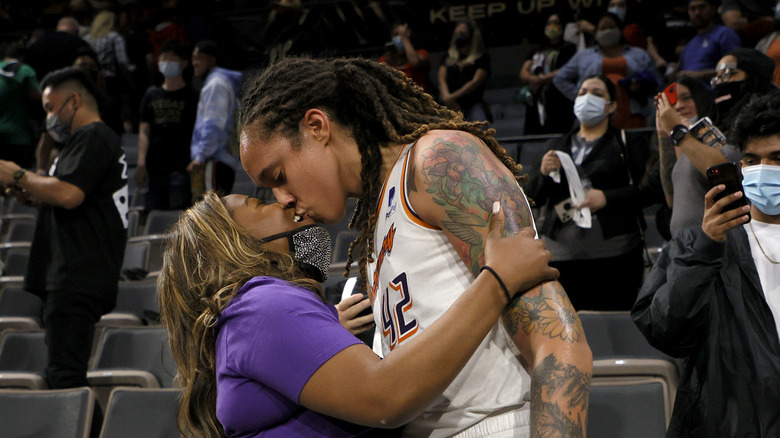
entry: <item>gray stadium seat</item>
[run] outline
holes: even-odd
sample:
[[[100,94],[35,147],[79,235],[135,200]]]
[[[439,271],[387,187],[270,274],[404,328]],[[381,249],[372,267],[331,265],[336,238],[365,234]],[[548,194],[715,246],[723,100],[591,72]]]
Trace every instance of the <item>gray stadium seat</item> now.
[[[19,330],[7,330],[0,337],[0,388],[35,389],[44,389],[48,387],[45,381],[44,374],[47,363],[47,351],[45,343],[45,333],[41,330],[25,331]]]
[[[58,390],[6,390],[0,391],[0,424],[2,424],[2,434],[4,438],[22,438],[35,437],[58,438],[88,438],[95,400],[95,395],[88,387]]]
[[[678,383],[676,366],[670,362],[662,359],[606,359],[594,360],[588,426],[588,435],[599,437],[606,436],[618,438],[624,437],[639,438],[663,437],[670,420]]]
[[[179,389],[115,388],[110,395],[101,433],[100,438],[172,438],[180,436],[176,422],[178,405]]]
[[[117,386],[129,386],[150,388],[163,387],[172,387],[176,366],[168,342],[167,330],[162,327],[105,327],[87,375],[90,386],[96,390],[98,402],[105,408],[110,390]]]
[[[19,287],[7,286],[0,293],[0,331],[11,328],[16,329],[23,329],[34,330],[39,329],[42,325],[42,303],[39,297],[25,291]]]

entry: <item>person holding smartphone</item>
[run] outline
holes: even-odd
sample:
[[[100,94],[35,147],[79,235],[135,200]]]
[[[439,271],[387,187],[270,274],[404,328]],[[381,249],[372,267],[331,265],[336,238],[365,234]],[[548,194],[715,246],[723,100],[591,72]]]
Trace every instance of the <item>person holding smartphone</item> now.
[[[685,360],[667,436],[731,436],[780,437],[780,289],[780,90],[767,95],[754,97],[742,111],[730,130],[730,143],[741,148],[742,189],[721,197],[729,185],[740,187],[738,181],[717,184],[704,196],[704,211],[701,224],[683,230],[666,246],[646,280],[632,311],[632,317],[651,345],[669,355]],[[733,206],[745,196],[752,205]],[[731,179],[739,180],[736,171]]]

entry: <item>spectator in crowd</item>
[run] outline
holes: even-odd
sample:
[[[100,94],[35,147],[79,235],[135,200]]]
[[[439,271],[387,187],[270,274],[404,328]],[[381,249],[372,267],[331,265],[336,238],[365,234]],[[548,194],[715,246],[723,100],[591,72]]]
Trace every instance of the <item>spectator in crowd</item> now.
[[[775,63],[775,68],[772,83],[777,86],[780,86],[780,2],[778,2],[774,12],[775,21],[774,22],[774,30],[761,39],[755,48],[770,57]]]
[[[683,197],[684,202],[674,202],[672,221],[670,228],[673,236],[684,228],[699,224],[701,210],[697,207],[709,187],[705,177],[708,167],[727,161],[735,161],[739,159],[739,151],[732,145],[711,147],[695,138],[688,131],[686,122],[676,110],[670,106],[668,100],[663,95],[657,104],[657,112],[659,140],[664,141],[668,137],[680,161],[679,166],[675,165],[672,174],[673,191],[677,197]],[[774,64],[768,57],[754,49],[739,48],[731,52],[718,62],[717,73],[713,81],[715,96],[715,125],[723,131],[728,132],[724,127],[729,127],[753,95],[767,93],[774,87],[771,83]],[[668,173],[668,161],[662,164]]]
[[[561,68],[553,80],[554,85],[567,97],[572,101],[576,98],[581,82],[586,78],[604,73],[617,85],[617,107],[612,122],[614,127],[620,129],[637,128],[646,126],[646,120],[652,113],[651,97],[661,83],[661,79],[653,61],[647,53],[641,49],[626,45],[622,39],[620,18],[611,13],[605,13],[598,22],[596,34],[597,46],[579,52],[565,65]]]
[[[669,124],[663,119],[670,117],[665,111],[673,111],[679,116],[673,123],[689,128],[698,120],[712,115],[714,102],[713,93],[697,79],[682,76],[676,83],[677,102],[672,108],[665,102],[658,104],[656,119],[658,142],[659,146],[661,179],[667,204],[672,210],[669,227],[672,237],[685,228],[700,223],[703,212],[703,199],[710,186],[704,173],[698,170],[695,163],[706,158],[707,154],[698,152],[687,142],[678,141],[679,145],[675,147],[670,137],[670,131],[664,128]],[[714,157],[713,161],[738,161],[740,157],[739,149],[731,145],[711,146],[717,148],[721,158],[713,151],[707,150]],[[711,147],[702,143],[697,147]]]
[[[629,153],[620,131],[611,126],[610,119],[617,109],[617,90],[613,82],[603,75],[588,77],[583,81],[574,104],[574,112],[580,123],[576,129],[561,139],[552,141],[540,164],[532,174],[526,185],[528,196],[542,207],[544,219],[539,230],[553,255],[552,265],[560,271],[560,281],[567,292],[575,309],[612,310],[627,310],[631,308],[642,281],[643,271],[643,248],[639,218],[643,206],[643,194],[635,183],[642,179],[647,159],[647,148],[633,147]],[[562,172],[560,153],[568,154],[578,173]],[[584,194],[581,201],[573,201],[572,178],[580,179]],[[599,281],[604,278],[610,278],[609,282]]]
[[[394,24],[391,34],[391,43],[384,54],[380,58],[379,62],[385,63],[396,68],[412,79],[417,84],[422,87],[425,92],[431,93],[431,89],[428,76],[430,69],[430,56],[427,50],[415,48],[411,41],[412,31],[407,23]]]
[[[149,189],[145,198],[147,209],[167,210],[174,209],[184,209],[191,205],[192,197],[191,185],[187,167],[190,161],[190,141],[194,127],[199,95],[183,80],[182,72],[188,65],[191,52],[188,46],[177,40],[168,40],[160,46],[159,63],[159,71],[165,78],[162,86],[148,89],[142,101],[140,112],[141,116],[138,141],[138,161],[135,176],[139,188],[148,185]]]
[[[98,56],[99,63],[106,83],[106,90],[108,95],[121,106],[124,102],[123,97],[128,87],[132,87],[133,83],[130,74],[136,67],[130,63],[126,48],[124,37],[116,31],[116,13],[105,10],[98,13],[91,24],[89,33],[84,37]]]
[[[746,45],[751,47],[766,34],[772,31],[774,19],[774,13],[777,2],[776,0],[723,0],[720,10],[720,14],[723,24],[735,30],[741,34]]]
[[[333,306],[325,304],[320,285],[313,278],[326,274],[330,260],[330,240],[325,229],[315,226],[311,218],[295,219],[295,209],[276,204],[264,205],[256,199],[233,196],[219,199],[212,191],[186,212],[170,232],[164,253],[164,265],[159,284],[160,305],[183,390],[177,419],[185,435],[234,437],[267,434],[279,436],[359,436],[374,428],[399,427],[424,410],[453,380],[496,323],[508,303],[499,284],[489,272],[480,274],[445,314],[422,334],[382,359],[341,326]],[[547,266],[548,255],[529,228],[514,237],[500,238],[503,219],[496,201],[486,245],[485,260],[505,280],[508,291],[522,290],[557,274]],[[414,380],[398,385],[410,376]]]
[[[271,187],[282,206],[294,207],[297,215],[332,224],[344,218],[348,196],[360,198],[351,223],[361,231],[347,254],[348,267],[359,250],[359,275],[373,302],[374,316],[380,335],[373,345],[387,355],[422,335],[467,288],[482,271],[484,240],[493,199],[502,201],[510,233],[533,224],[529,205],[517,182],[519,169],[481,122],[466,122],[461,115],[438,104],[403,74],[387,65],[360,59],[288,59],[267,70],[246,86],[241,115],[241,157],[244,168],[258,185]],[[584,433],[587,397],[592,360],[577,317],[558,282],[545,282],[512,302],[500,325],[496,325],[456,382],[421,415],[405,427],[405,434],[415,436],[464,434],[474,436],[526,436],[550,432],[552,421],[574,434]],[[567,376],[561,384],[573,391],[562,391],[548,384],[553,375]],[[521,361],[511,352],[513,340],[522,354]]]
[[[159,11],[155,17],[154,21],[155,25],[149,34],[149,42],[151,43],[153,52],[153,59],[156,65],[162,44],[169,40],[177,40],[185,44],[189,44],[189,39],[183,26],[177,22],[177,9],[173,7],[166,7]]]
[[[21,43],[16,42],[8,45],[5,49],[4,59],[0,63],[0,159],[15,162],[24,168],[30,168],[33,164],[35,134],[32,122],[32,117],[37,114],[34,110],[40,102],[39,84],[34,70],[28,65],[24,63],[24,49]]]
[[[663,68],[667,62],[660,55],[655,46],[653,39],[648,37],[644,29],[646,25],[647,18],[642,16],[645,11],[641,10],[638,4],[625,0],[610,0],[607,5],[607,12],[611,13],[618,17],[623,26],[621,33],[625,42],[629,45],[644,50],[651,56],[658,67]],[[596,26],[589,22],[579,24],[579,28],[586,29],[590,34],[595,36]]]
[[[36,72],[39,80],[52,71],[71,66],[76,55],[77,49],[89,45],[79,37],[79,24],[74,17],[64,17],[59,20],[55,31],[47,33],[37,39],[28,47],[27,60],[29,64]]]
[[[118,136],[100,120],[94,96],[94,86],[84,72],[72,67],[49,73],[42,82],[42,102],[47,115],[46,128],[52,137],[63,145],[60,155],[46,177],[26,171],[13,162],[0,161],[0,184],[13,188],[22,202],[41,203],[31,248],[24,289],[37,295],[43,300],[43,319],[48,351],[47,380],[50,388],[55,389],[89,386],[86,374],[92,347],[95,323],[115,306],[120,270],[125,250],[128,204],[127,167]],[[102,416],[97,405],[92,427],[94,437],[98,435]]]
[[[96,91],[95,98],[97,102],[101,120],[105,123],[120,136],[122,135],[124,130],[122,122],[121,112],[118,103],[106,94],[105,81],[96,53],[89,46],[84,46],[77,50],[73,66],[86,72],[95,85]]]
[[[716,64],[723,56],[741,45],[740,38],[734,30],[726,26],[716,24],[715,19],[717,12],[717,0],[690,0],[688,6],[689,17],[693,26],[698,33],[688,42],[680,55],[677,77],[686,76],[701,80],[706,83],[714,76]]]
[[[711,81],[714,90],[716,123],[722,130],[727,132],[744,106],[754,94],[764,94],[777,88],[772,83],[774,63],[769,57],[754,49],[746,48],[738,48],[726,55],[718,62],[715,76]]]
[[[190,161],[187,167],[187,172],[198,176],[197,180],[204,181],[204,190],[220,190],[224,193],[230,193],[235,179],[235,171],[238,161],[229,149],[230,140],[235,133],[235,113],[238,109],[238,100],[241,89],[242,73],[219,67],[222,53],[218,45],[214,41],[204,40],[196,45],[192,55],[192,61],[195,77],[204,78],[204,84],[200,93],[194,130],[192,136],[190,150]]]
[[[520,72],[521,83],[526,85],[521,91],[521,96],[527,105],[525,115],[525,135],[561,133],[567,132],[571,129],[574,119],[573,114],[570,110],[572,103],[551,84],[559,69],[576,53],[576,46],[562,40],[563,24],[560,13],[553,13],[548,17],[544,30],[546,41],[536,50],[529,57],[522,66]]]
[[[688,0],[661,0],[650,4],[652,8],[646,11],[648,23],[647,27],[648,43],[653,45],[656,49],[661,61],[651,54],[664,77],[673,82],[673,75],[677,72],[680,55],[685,46],[696,34],[696,30],[692,27],[688,11]]]
[[[443,103],[449,109],[462,112],[466,120],[473,121],[492,121],[488,104],[483,99],[485,84],[491,73],[491,64],[490,57],[486,50],[480,29],[474,21],[467,21],[456,24],[448,49],[439,68],[438,77],[440,96]]]
[[[667,436],[712,436],[771,437],[780,436],[780,315],[780,117],[780,93],[775,91],[767,95],[756,96],[745,106],[730,131],[730,142],[742,150],[743,190],[716,200],[724,190],[724,185],[715,186],[706,194],[701,225],[683,230],[665,247],[643,286],[631,316],[652,346],[670,355],[685,360]],[[746,196],[752,205],[730,209],[729,204]]]
[[[657,103],[657,112],[659,140],[663,141],[668,138],[680,161],[672,171],[672,183],[675,196],[684,198],[683,202],[674,202],[672,221],[670,228],[673,236],[684,228],[699,224],[701,209],[696,205],[701,205],[701,201],[709,186],[706,180],[706,168],[727,161],[735,161],[739,159],[739,152],[734,145],[729,145],[712,147],[698,140],[688,132],[687,122],[670,104],[664,95]],[[753,95],[766,93],[774,87],[771,83],[774,64],[768,57],[753,49],[740,48],[733,51],[718,62],[717,73],[713,81],[715,96],[715,125],[723,131],[728,132],[724,127],[729,127]],[[668,173],[668,162],[662,164]]]

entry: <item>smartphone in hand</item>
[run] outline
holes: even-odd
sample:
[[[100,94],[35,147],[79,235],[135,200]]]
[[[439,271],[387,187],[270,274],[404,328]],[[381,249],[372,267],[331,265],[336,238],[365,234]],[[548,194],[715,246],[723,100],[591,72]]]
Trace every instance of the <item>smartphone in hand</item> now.
[[[676,82],[671,83],[666,89],[664,89],[662,93],[666,95],[669,101],[670,105],[674,106],[677,102],[676,83]]]
[[[743,191],[743,196],[724,207],[723,212],[748,205],[742,186],[742,175],[737,165],[732,162],[726,162],[707,168],[706,175],[712,188],[720,184],[725,184],[725,190],[718,194],[715,199],[716,202],[724,197],[739,191]],[[747,215],[750,219],[750,214],[748,211]]]

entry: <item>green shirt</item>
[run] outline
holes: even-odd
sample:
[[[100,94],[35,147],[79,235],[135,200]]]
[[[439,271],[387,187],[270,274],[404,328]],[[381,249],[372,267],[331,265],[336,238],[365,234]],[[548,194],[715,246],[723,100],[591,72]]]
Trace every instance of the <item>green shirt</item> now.
[[[0,66],[0,103],[0,145],[33,145],[33,136],[31,120],[31,107],[34,103],[30,100],[29,91],[37,92],[40,87],[35,71],[29,66],[21,63],[15,71],[7,66],[18,62],[1,61]]]

